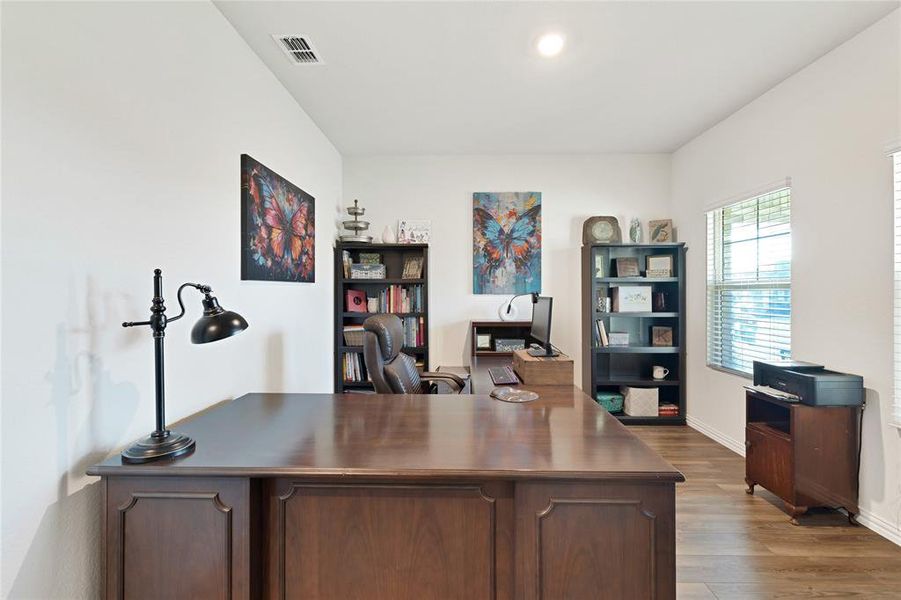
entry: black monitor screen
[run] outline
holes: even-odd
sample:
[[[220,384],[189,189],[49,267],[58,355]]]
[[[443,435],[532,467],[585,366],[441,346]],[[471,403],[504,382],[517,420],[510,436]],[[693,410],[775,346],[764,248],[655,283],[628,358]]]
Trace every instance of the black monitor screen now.
[[[533,305],[533,310],[530,335],[541,345],[546,346],[550,343],[552,304],[552,297],[539,297],[537,303]]]

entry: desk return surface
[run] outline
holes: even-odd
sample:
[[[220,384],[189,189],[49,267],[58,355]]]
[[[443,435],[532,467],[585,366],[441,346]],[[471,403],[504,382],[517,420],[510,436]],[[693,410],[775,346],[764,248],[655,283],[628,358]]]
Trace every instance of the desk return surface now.
[[[180,430],[198,441],[194,454],[168,463],[123,466],[117,456],[90,468],[89,474],[104,477],[105,587],[107,598],[499,598],[675,598],[674,483],[683,480],[681,474],[573,386],[547,386],[538,401],[526,404],[502,403],[485,396],[434,395],[410,396],[304,394],[250,394],[181,423]]]

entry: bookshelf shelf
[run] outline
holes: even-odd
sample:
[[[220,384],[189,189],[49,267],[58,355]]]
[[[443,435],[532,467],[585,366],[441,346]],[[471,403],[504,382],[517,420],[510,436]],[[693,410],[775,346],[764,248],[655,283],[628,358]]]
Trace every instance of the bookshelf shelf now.
[[[681,314],[677,312],[603,312],[595,311],[595,318],[606,318],[610,317],[615,318],[678,318]]]
[[[403,285],[410,284],[420,284],[425,283],[426,279],[407,279],[399,278],[379,279],[357,278],[343,278],[342,276],[341,281],[343,285],[355,285],[359,284],[370,285],[380,285],[399,284]]]
[[[606,277],[604,278],[597,278],[594,280],[598,283],[617,284],[643,284],[666,283],[677,283],[681,280],[677,277],[658,277],[654,278],[642,277]]]
[[[665,347],[643,346],[606,346],[608,347],[593,348],[592,351],[599,354],[623,353],[630,354],[678,354],[681,348],[671,346]]]
[[[334,251],[334,348],[334,386],[336,394],[344,391],[363,392],[374,389],[370,381],[350,381],[345,376],[345,357],[355,365],[360,371],[359,376],[366,377],[362,346],[346,345],[344,337],[344,327],[352,325],[359,327],[365,319],[376,314],[393,314],[403,320],[415,320],[412,326],[419,328],[422,346],[404,347],[401,351],[414,357],[423,370],[427,370],[429,363],[429,318],[428,285],[429,272],[427,244],[379,244],[345,243],[337,242]],[[346,296],[353,290],[365,292],[367,298],[375,297],[388,290],[390,285],[410,293],[412,288],[417,285],[421,291],[421,306],[409,306],[420,310],[413,312],[364,312],[348,311]],[[385,278],[374,279],[345,277],[344,268],[344,252],[348,252],[353,263],[362,263],[360,254],[378,254],[380,263],[385,265]],[[421,278],[402,278],[405,261],[410,258],[422,258]]]
[[[622,423],[633,425],[685,425],[686,406],[685,381],[685,245],[681,243],[666,244],[591,244],[582,247],[582,388],[593,398],[597,392],[613,392],[624,386],[633,387],[656,388],[660,404],[674,404],[679,407],[677,415],[639,417],[613,413]],[[609,312],[610,306],[603,312],[598,309],[603,299],[613,297],[615,288],[625,286],[649,286],[653,294],[664,296],[659,311],[625,312]],[[636,258],[641,274],[645,273],[648,256],[667,256],[672,258],[672,274],[667,277],[617,277],[617,258]],[[656,346],[652,344],[652,327],[672,327],[672,346]],[[629,346],[602,345],[598,322],[602,323],[606,339],[613,333],[629,333]],[[669,370],[669,379],[655,380],[650,376],[653,366],[661,366]]]

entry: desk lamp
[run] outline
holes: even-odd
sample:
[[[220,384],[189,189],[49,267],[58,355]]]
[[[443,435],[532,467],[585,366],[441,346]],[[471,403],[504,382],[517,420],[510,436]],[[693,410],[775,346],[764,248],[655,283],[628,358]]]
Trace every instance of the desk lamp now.
[[[204,295],[202,300],[203,314],[191,329],[191,340],[194,345],[217,341],[234,335],[246,329],[249,325],[244,318],[235,312],[224,310],[212,294],[212,288],[203,284],[185,283],[178,288],[177,298],[182,311],[176,316],[167,319],[162,294],[162,275],[160,269],[154,269],[154,295],[151,308],[151,316],[148,321],[134,322],[123,322],[122,327],[150,326],[154,343],[155,371],[155,394],[156,428],[151,434],[137,441],[122,452],[122,461],[128,463],[144,463],[166,458],[173,458],[193,451],[196,443],[192,438],[166,429],[163,353],[163,343],[167,324],[176,321],[184,316],[186,311],[181,296],[186,287],[195,288]]]
[[[530,293],[526,293],[514,295],[509,301],[509,302],[501,304],[498,310],[498,314],[502,321],[513,321],[518,320],[519,314],[518,310],[513,303],[516,298],[524,296],[532,296],[532,304],[537,304],[539,295],[536,291]]]

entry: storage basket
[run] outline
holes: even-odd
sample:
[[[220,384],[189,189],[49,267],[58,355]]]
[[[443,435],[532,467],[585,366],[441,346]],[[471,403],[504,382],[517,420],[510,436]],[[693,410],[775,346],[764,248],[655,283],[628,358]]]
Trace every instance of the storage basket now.
[[[624,413],[629,416],[646,417],[658,417],[658,400],[659,396],[657,388],[622,387],[620,390],[624,397]]]
[[[609,412],[614,413],[623,411],[624,399],[622,394],[615,392],[597,392],[595,397],[598,404]]]
[[[365,330],[361,327],[357,328],[344,328],[344,338],[346,346],[362,346],[363,344]]]

